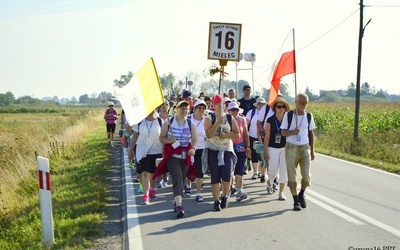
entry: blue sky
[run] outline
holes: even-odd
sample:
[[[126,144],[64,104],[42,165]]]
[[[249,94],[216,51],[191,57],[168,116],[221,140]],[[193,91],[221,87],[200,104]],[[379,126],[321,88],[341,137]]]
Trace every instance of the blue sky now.
[[[57,0],[49,1],[0,1],[0,94],[11,90],[17,98],[24,95],[32,95],[39,98],[47,96],[70,97],[98,93],[102,91],[113,92],[113,80],[130,71],[135,72],[151,57],[153,56],[159,75],[173,73],[183,80],[190,71],[202,76],[196,81],[205,81],[202,71],[217,61],[207,60],[209,22],[242,23],[241,52],[254,52],[257,57],[254,67],[255,88],[268,87],[269,67],[273,62],[286,35],[294,28],[296,32],[297,84],[300,92],[308,87],[316,94],[322,89],[346,89],[349,84],[356,81],[359,14],[357,1],[339,0],[335,1],[319,0],[292,0],[272,1],[268,0],[240,1],[186,1],[182,0],[168,1],[123,0],[115,1],[96,0],[76,1]],[[363,45],[362,81],[393,94],[400,94],[400,76],[397,72],[400,55],[400,30],[396,25],[400,23],[400,1],[378,0],[365,0],[364,4],[370,6],[365,8],[365,23],[372,17],[371,23],[366,27]],[[235,80],[235,62],[229,62],[225,70],[229,73],[227,79]],[[252,81],[251,70],[239,70],[237,78]],[[249,68],[251,63],[240,61],[239,68]]]

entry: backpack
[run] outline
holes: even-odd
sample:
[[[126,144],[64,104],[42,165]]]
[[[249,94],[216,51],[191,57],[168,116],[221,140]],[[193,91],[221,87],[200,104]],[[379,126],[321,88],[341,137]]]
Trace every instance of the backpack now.
[[[190,120],[191,116],[189,115],[188,115],[186,120],[187,120],[188,125],[190,132],[192,132],[191,123],[191,118]],[[171,130],[170,129],[170,126],[174,120],[174,116],[169,119],[168,127],[167,131]]]
[[[231,130],[232,133],[232,116],[230,114],[226,114],[226,117],[230,126]],[[211,119],[212,125],[215,123],[216,119],[215,113],[211,113]]]
[[[159,117],[157,117],[158,122],[160,126],[161,128],[162,126],[162,119]],[[142,121],[138,123],[138,132],[139,130],[140,126],[142,122]],[[139,131],[138,134],[139,136]]]
[[[288,113],[287,117],[288,119],[288,129],[290,128],[293,116],[294,111],[292,110],[291,109]],[[306,113],[308,122],[308,131],[309,129],[311,120],[312,114],[310,113]]]
[[[262,125],[264,128],[265,121],[270,109],[270,107],[267,103],[265,113],[263,118]]]

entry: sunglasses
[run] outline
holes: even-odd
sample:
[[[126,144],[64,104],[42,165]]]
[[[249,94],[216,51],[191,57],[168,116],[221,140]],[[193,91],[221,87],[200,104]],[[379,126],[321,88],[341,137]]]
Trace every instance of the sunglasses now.
[[[236,108],[232,108],[234,109],[230,109],[230,111],[234,112],[238,112],[240,110]]]
[[[281,109],[286,108],[285,105],[276,105],[277,110],[278,109]]]

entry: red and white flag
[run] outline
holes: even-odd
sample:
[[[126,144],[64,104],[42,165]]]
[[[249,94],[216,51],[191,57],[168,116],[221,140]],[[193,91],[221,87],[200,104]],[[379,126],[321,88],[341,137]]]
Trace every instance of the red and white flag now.
[[[294,49],[294,28],[288,35],[285,39],[283,45],[282,45],[278,56],[271,68],[271,73],[269,78],[269,82],[271,83],[270,91],[269,100],[268,104],[270,105],[275,100],[278,95],[279,91],[281,78],[286,75],[296,72],[295,47]]]

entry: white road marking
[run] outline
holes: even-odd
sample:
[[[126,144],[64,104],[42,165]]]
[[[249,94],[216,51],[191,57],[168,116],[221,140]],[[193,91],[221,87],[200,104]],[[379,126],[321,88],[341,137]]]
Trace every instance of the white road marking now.
[[[342,210],[359,218],[360,219],[365,221],[382,229],[388,232],[393,234],[398,237],[400,237],[400,230],[397,229],[383,223],[364,214],[344,205],[329,198],[309,189],[308,188],[307,193],[312,196],[313,196],[318,199],[330,204]]]
[[[362,222],[340,211],[324,203],[309,196],[307,196],[307,199],[312,202],[321,207],[327,210],[344,219],[357,225],[364,225],[366,224]],[[309,192],[308,190],[307,192]]]
[[[129,161],[127,155],[126,149],[123,149],[124,155],[124,162],[125,180],[126,202],[126,209],[127,217],[126,215],[127,227],[128,241],[129,249],[143,250],[143,246],[141,233],[139,220],[139,216],[137,210],[137,206],[134,193],[133,182],[131,176],[131,171],[129,167]]]
[[[334,157],[321,154],[316,154],[319,156],[320,156],[332,159],[339,161],[340,161],[357,166],[374,171],[381,172],[379,173],[384,173],[390,175],[395,176],[399,178],[400,178],[400,175],[392,173],[382,170],[371,167],[357,163],[356,163],[349,161],[337,158]]]

